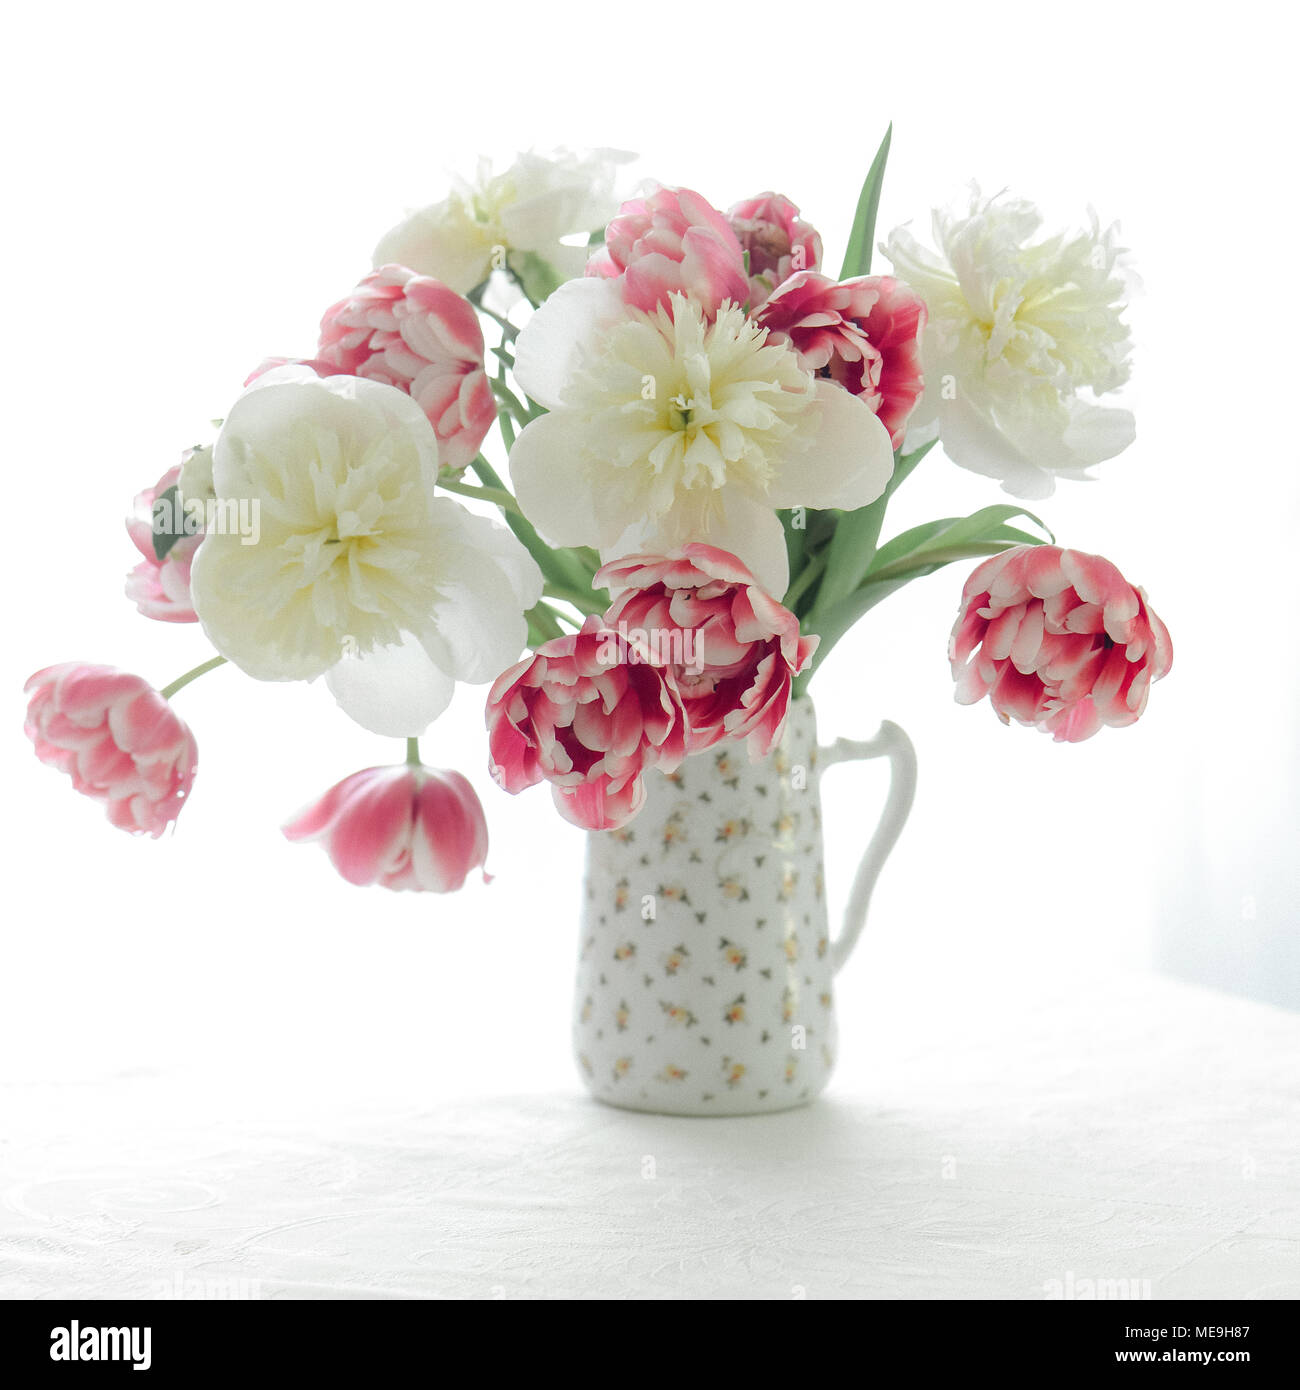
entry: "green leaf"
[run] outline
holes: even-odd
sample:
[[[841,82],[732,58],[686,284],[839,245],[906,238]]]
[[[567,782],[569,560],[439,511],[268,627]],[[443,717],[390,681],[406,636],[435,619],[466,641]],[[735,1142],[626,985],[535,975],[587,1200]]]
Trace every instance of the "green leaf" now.
[[[869,273],[871,261],[876,221],[885,168],[892,136],[892,121],[887,129],[862,187],[855,214],[854,223],[840,275],[841,280]]]
[[[173,546],[185,536],[183,508],[178,508],[179,484],[173,484],[155,497],[151,510],[152,543],[155,556],[159,562],[163,561]]]
[[[878,549],[861,584],[852,592],[828,603],[825,580],[805,630],[818,635],[821,641],[810,665],[795,681],[796,692],[801,693],[818,667],[837,643],[866,612],[916,578],[928,575],[956,560],[991,556],[1016,545],[1045,543],[1042,538],[1006,524],[1012,517],[1025,516],[1051,535],[1044,523],[1031,513],[1009,504],[987,507],[964,518],[942,518],[913,527],[890,540]]]
[[[823,612],[816,624],[808,629],[819,637],[819,645],[808,667],[795,679],[794,690],[797,695],[802,694],[812,676],[840,639],[873,607],[909,582],[915,576],[910,575],[896,579],[864,584],[853,594]]]
[[[934,520],[909,529],[896,536],[877,550],[868,570],[884,568],[909,555],[952,526],[960,519],[949,517]]]
[[[1023,516],[1035,523],[1051,538],[1051,532],[1038,517],[1022,508],[1008,504],[986,507],[964,518],[945,518],[916,527],[895,537],[877,551],[865,577],[866,583],[924,572],[955,560],[997,553],[1015,544],[1041,544],[1042,540],[1004,524],[1013,518]]]

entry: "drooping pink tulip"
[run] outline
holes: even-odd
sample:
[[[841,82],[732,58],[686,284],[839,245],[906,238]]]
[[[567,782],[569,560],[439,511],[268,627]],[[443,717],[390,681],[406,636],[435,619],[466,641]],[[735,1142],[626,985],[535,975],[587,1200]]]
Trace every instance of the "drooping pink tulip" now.
[[[160,561],[155,553],[152,519],[155,500],[169,488],[179,483],[182,468],[178,465],[170,469],[151,487],[139,492],[134,501],[133,512],[126,522],[128,534],[143,558],[128,574],[124,591],[144,616],[161,622],[192,623],[199,621],[190,597],[190,572],[194,554],[202,540],[202,531],[178,538]]]
[[[645,650],[628,648],[595,617],[588,617],[581,631],[548,641],[497,679],[489,694],[486,713],[492,777],[511,795],[544,780],[550,782],[558,809],[570,822],[591,830],[618,828],[633,817],[645,800],[643,773],[653,766],[671,772],[685,752],[685,723],[679,699],[666,675]]]
[[[987,694],[1000,719],[1038,727],[1060,741],[1082,742],[1105,725],[1118,727],[1134,723],[1145,709],[1152,681],[1169,673],[1173,650],[1167,629],[1148,605],[1144,591],[1131,585],[1110,561],[1095,555],[1046,545],[1017,547],[993,556],[975,569],[964,586],[961,610],[950,640],[949,652],[958,703],[972,704]]]
[[[106,803],[108,819],[118,828],[158,838],[177,818],[192,787],[197,765],[197,747],[192,733],[160,693],[140,677],[105,666],[67,663],[40,670],[28,679],[25,690],[30,696],[24,728],[42,762],[69,775],[76,791]]]
[[[633,555],[607,564],[595,578],[615,595],[603,621],[628,642],[646,646],[666,667],[682,701],[688,727],[687,752],[701,751],[725,739],[746,740],[751,759],[765,757],[780,737],[788,710],[793,678],[814,654],[818,638],[801,635],[797,617],[757,585],[754,576],[733,554],[696,542],[669,556]]]
[[[376,885],[395,891],[425,891],[443,893],[459,890],[472,870],[484,866],[488,849],[488,831],[481,803],[467,779],[457,772],[407,764],[366,769],[346,777],[282,828],[290,841],[321,841],[335,868],[345,880],[357,886]]]
[[[790,342],[805,369],[827,376],[867,403],[888,429],[895,449],[901,446],[908,418],[923,390],[920,337],[926,321],[925,302],[904,283],[890,276],[865,276],[838,283],[818,273],[804,272],[791,275],[756,312],[756,321],[768,328],[772,340]]]
[[[751,312],[755,311],[791,274],[801,271],[817,271],[820,267],[823,253],[821,237],[813,226],[799,217],[799,208],[785,196],[768,192],[735,204],[726,215],[748,260]]]
[[[689,189],[660,187],[648,196],[625,202],[607,228],[604,246],[587,262],[587,276],[621,277],[624,301],[635,308],[650,311],[658,307],[671,308],[670,294],[679,293],[695,299],[711,317],[726,300],[743,306],[750,295],[742,248],[726,217],[699,194]]]
[[[341,372],[389,384],[407,392],[431,420],[438,439],[440,466],[461,470],[473,459],[496,416],[495,400],[484,366],[484,340],[478,318],[470,302],[437,280],[396,265],[385,265],[366,276],[352,293],[326,311],[322,320],[317,359]]]

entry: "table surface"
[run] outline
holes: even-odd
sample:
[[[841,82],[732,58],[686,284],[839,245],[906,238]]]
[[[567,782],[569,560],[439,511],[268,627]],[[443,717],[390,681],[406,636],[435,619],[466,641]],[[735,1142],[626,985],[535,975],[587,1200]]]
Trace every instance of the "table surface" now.
[[[1134,977],[994,1009],[954,1010],[950,1024],[917,1039],[881,1023],[868,1074],[838,1077],[814,1106],[774,1116],[709,1120],[657,1117],[603,1108],[572,1087],[396,1109],[283,1096],[247,1077],[202,1078],[156,1070],[72,1083],[3,1086],[0,1290],[6,1297],[921,1298],[1167,1297],[1292,1298],[1300,1296],[1300,1016],[1152,977]]]

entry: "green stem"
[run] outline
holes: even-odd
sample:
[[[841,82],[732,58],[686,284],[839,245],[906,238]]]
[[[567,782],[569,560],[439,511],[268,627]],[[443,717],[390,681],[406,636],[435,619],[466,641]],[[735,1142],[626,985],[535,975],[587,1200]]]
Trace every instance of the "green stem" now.
[[[580,592],[590,585],[596,567],[583,552],[570,549],[554,549],[541,540],[532,524],[518,511],[506,513],[505,519],[512,531],[534,558],[546,577],[553,582]],[[480,453],[469,465],[486,487],[507,491],[501,479],[488,461]]]
[[[447,491],[466,497],[488,502],[498,507],[504,512],[522,515],[514,496],[503,488],[493,487],[481,487],[457,481],[447,477],[439,477],[438,486]]]
[[[823,549],[805,564],[786,593],[784,606],[794,612],[798,612],[798,604],[800,600],[825,568],[826,553]]]
[[[520,291],[534,310],[540,307],[538,301],[533,299],[519,274],[511,267],[507,257],[507,262],[505,267],[507,275],[513,280]]]
[[[409,736],[406,740],[406,764],[412,766],[421,766],[418,738]]]
[[[510,388],[505,377],[504,367],[494,378],[490,379],[490,384],[501,404],[505,406],[520,424],[526,424],[531,417],[529,411]]]
[[[169,699],[181,689],[207,672],[225,664],[227,659],[223,656],[217,655],[187,672],[163,688],[160,693],[164,699]]]
[[[528,626],[528,644],[532,647],[536,647],[547,641],[564,635],[564,629],[558,624],[556,612],[543,602],[540,602],[525,614]]]
[[[483,455],[479,454],[468,465],[486,486],[506,490],[503,481],[489,462]]]
[[[549,609],[549,611],[555,619],[569,626],[575,631],[580,631],[582,624],[581,620],[559,609]]]
[[[502,330],[503,336],[508,340],[512,341],[517,337],[520,330],[506,318],[483,305],[482,296],[487,282],[471,291],[467,297],[478,311],[494,321]]]
[[[916,468],[937,441],[932,441],[909,455],[897,455],[893,472],[881,496],[868,506],[843,514],[839,519],[827,550],[826,576],[811,607],[809,631],[817,631],[827,612],[849,597],[866,578],[875,555],[888,505],[898,488]]]
[[[499,405],[497,415],[498,424],[508,452],[513,448],[516,436],[510,410],[506,407]]]

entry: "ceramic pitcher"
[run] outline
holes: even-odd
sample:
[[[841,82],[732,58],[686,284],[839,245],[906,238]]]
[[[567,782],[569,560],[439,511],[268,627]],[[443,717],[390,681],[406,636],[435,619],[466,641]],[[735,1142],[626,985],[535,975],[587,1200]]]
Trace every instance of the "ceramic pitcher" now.
[[[598,1099],[623,1108],[684,1115],[737,1115],[781,1110],[811,1101],[827,1084],[837,1049],[832,978],[847,959],[863,926],[872,887],[909,814],[915,787],[915,754],[900,727],[886,721],[873,739],[818,746],[814,705],[805,697],[793,701],[781,742],[767,759],[752,764],[743,745],[729,744],[691,756],[672,774],[650,773],[646,805],[627,827],[589,834],[574,1026],[576,1058],[586,1085]],[[819,784],[826,769],[838,761],[888,757],[892,775],[883,815],[858,867],[841,932],[832,937],[827,913]]]

